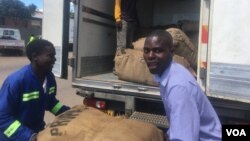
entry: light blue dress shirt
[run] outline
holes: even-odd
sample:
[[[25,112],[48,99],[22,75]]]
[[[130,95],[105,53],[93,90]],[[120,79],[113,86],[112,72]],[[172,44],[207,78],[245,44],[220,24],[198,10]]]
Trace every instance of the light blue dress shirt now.
[[[214,109],[206,96],[197,83],[195,79],[184,67],[177,63],[173,61],[170,65],[164,72],[161,76],[155,74],[155,78],[160,84],[160,92],[168,119],[170,126],[168,131],[168,135],[171,141],[217,141],[221,140],[221,124],[217,115]]]

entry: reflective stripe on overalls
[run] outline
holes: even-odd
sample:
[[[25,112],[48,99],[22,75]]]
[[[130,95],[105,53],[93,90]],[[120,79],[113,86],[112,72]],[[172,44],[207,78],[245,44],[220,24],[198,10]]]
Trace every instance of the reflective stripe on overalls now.
[[[4,132],[5,135],[9,138],[14,134],[21,125],[21,123],[17,120],[13,122]]]
[[[53,114],[56,114],[63,106],[59,101],[53,108],[51,111]]]
[[[49,90],[49,94],[51,94],[55,93],[55,87],[53,86],[54,87],[50,87]]]
[[[38,99],[39,97],[39,91],[36,91],[32,92],[23,94],[22,99],[23,102],[25,102],[29,101],[33,99]]]

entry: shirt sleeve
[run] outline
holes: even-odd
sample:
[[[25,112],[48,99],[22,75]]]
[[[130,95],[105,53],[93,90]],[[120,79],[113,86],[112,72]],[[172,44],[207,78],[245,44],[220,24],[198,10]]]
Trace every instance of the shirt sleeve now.
[[[121,21],[121,7],[120,3],[121,5],[121,0],[115,0],[115,4],[114,13],[115,20],[116,22]]]
[[[168,132],[170,140],[171,141],[198,141],[199,137],[199,133],[200,119],[198,109],[196,103],[195,98],[193,98],[191,91],[188,87],[184,86],[174,86],[174,87],[170,89],[169,96],[164,99],[165,105],[167,105],[168,106],[164,108],[168,108],[170,113],[169,112],[170,127]]]
[[[56,116],[70,109],[69,107],[64,105],[61,103],[54,97],[53,99],[53,103],[51,108],[50,111],[50,112]]]
[[[15,115],[18,106],[18,102],[20,102],[20,100],[18,97],[18,96],[20,93],[20,88],[17,82],[12,83],[4,82],[0,91],[0,140],[13,140],[24,141],[28,141],[31,136],[34,132],[34,131],[25,126],[17,119],[16,119],[14,115]]]
[[[50,87],[49,90],[48,95],[49,93],[49,98],[48,105],[49,105],[47,109],[45,109],[49,111],[56,116],[70,109],[69,107],[64,105],[61,103],[60,102],[56,97],[57,89],[55,80],[53,81],[55,82],[54,86]]]

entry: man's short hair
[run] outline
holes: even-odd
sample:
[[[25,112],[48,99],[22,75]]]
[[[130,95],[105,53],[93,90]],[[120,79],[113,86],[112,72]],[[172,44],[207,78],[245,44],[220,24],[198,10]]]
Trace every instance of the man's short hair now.
[[[46,47],[47,46],[54,47],[54,45],[50,42],[48,40],[40,39],[36,39],[32,41],[27,45],[26,50],[26,54],[29,60],[32,61],[32,55],[33,53],[38,54],[40,54]]]
[[[164,45],[166,45],[166,47],[170,47],[171,50],[173,47],[173,39],[170,33],[162,29],[158,29],[156,30],[155,30],[148,35],[147,38],[156,37],[160,37],[162,40]]]

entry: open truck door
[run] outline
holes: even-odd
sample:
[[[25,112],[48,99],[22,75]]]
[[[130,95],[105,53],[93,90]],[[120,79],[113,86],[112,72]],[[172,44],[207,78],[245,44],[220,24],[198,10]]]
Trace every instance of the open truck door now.
[[[249,0],[242,0],[238,1],[230,0],[211,0],[209,21],[208,36],[208,53],[207,57],[208,61],[206,91],[207,95],[214,98],[219,99],[226,100],[222,102],[213,101],[215,107],[220,107],[216,110],[223,116],[224,115],[225,117],[229,115],[239,119],[249,119],[250,115],[249,107],[250,99],[250,56],[250,52],[249,41],[248,37],[250,34],[250,30],[246,30],[250,24],[249,16],[250,10],[248,6],[250,2]],[[229,108],[235,109],[235,111],[232,115],[232,111],[224,110]],[[223,4],[223,8],[221,7]]]
[[[68,61],[68,52],[69,32],[69,4],[70,4],[69,0],[43,0],[44,2],[43,16],[42,31],[42,38],[48,40],[54,44],[56,51],[56,61],[53,70],[53,74],[54,72],[55,76],[63,78],[67,78],[67,73],[68,73],[67,69]]]
[[[74,16],[79,18],[75,19],[77,31],[76,39],[74,43],[74,53],[76,58],[75,62],[75,66],[74,74],[75,78],[80,78],[91,74],[95,74],[112,69],[113,65],[112,61],[114,57],[116,45],[116,33],[113,15],[113,11],[114,1],[87,0],[79,0],[76,10],[78,13]]]

